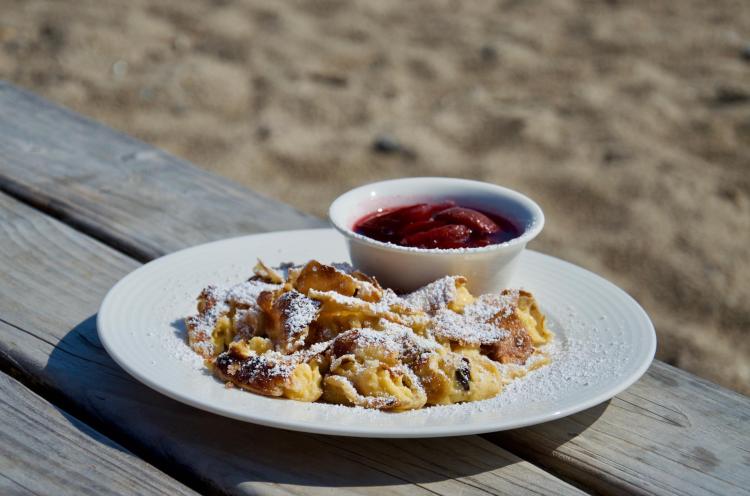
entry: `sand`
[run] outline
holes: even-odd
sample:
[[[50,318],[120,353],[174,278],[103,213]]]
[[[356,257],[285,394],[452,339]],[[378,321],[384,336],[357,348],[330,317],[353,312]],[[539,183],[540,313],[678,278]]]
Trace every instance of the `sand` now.
[[[538,201],[547,214],[547,227],[532,248],[572,261],[605,276],[631,293],[652,315],[659,337],[658,358],[735,389],[750,394],[750,131],[750,9],[744,1],[623,2],[619,1],[348,1],[331,0],[303,2],[208,0],[196,1],[56,2],[0,0],[0,76],[243,184],[322,216],[331,200],[347,188],[378,179],[422,175],[466,176],[521,190]]]

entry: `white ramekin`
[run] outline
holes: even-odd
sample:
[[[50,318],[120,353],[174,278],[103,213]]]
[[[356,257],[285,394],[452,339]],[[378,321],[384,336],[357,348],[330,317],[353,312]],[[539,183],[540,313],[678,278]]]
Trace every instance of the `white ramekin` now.
[[[496,291],[507,287],[520,254],[528,243],[539,234],[544,224],[544,213],[536,203],[521,193],[493,184],[463,179],[430,177],[421,177],[383,181],[355,188],[338,197],[330,206],[329,216],[334,227],[346,237],[353,265],[360,270],[376,277],[381,284],[399,291],[411,291],[446,275],[462,275],[468,278],[470,291],[476,294]],[[353,232],[353,227],[356,221],[377,209],[425,202],[436,203],[451,199],[461,206],[477,208],[500,214],[515,222],[522,231],[521,236],[506,242],[478,248],[444,249],[423,249],[400,246],[375,240]]]

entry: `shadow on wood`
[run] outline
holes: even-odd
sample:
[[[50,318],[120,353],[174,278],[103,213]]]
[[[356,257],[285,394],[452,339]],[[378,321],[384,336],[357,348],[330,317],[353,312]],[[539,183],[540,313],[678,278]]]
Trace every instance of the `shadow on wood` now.
[[[531,427],[516,429],[503,432],[499,432],[481,435],[485,438],[496,444],[522,456],[538,460],[551,460],[558,448],[569,442],[573,442],[577,437],[583,434],[602,417],[610,406],[611,400],[600,404],[571,416]],[[554,464],[549,468],[554,470]]]
[[[522,438],[529,440],[539,436],[539,432],[546,429],[556,434],[554,441],[546,440],[542,445],[538,445],[541,450],[534,450],[537,454],[549,455],[562,445],[576,438],[596,423],[609,407],[611,399],[600,404],[571,416],[531,427],[483,435],[484,437],[501,446],[517,449],[515,439]],[[529,451],[527,446],[524,451]],[[537,443],[530,443],[536,446]]]
[[[45,494],[91,496],[131,494],[148,495],[192,495],[196,494],[164,474],[63,410],[47,402],[7,375],[0,372],[0,440],[0,494]]]
[[[224,479],[224,487],[252,486],[254,482],[325,487],[357,487],[431,483],[439,481],[450,481],[456,484],[480,487],[486,483],[474,476],[490,472],[487,484],[497,484],[506,472],[498,469],[521,462],[518,458],[475,436],[446,439],[400,440],[359,439],[305,434],[264,427],[229,419],[186,406],[163,396],[130,378],[103,350],[96,331],[96,316],[91,316],[69,331],[51,352],[42,376],[50,381],[42,387],[64,392],[66,406],[96,427],[163,470],[183,480],[192,480],[194,487],[204,487],[208,480]],[[534,477],[527,474],[523,483],[534,484]]]
[[[95,314],[105,293],[120,279],[140,265],[133,260],[0,193],[0,368],[9,370],[42,395],[178,479],[206,493],[240,494],[295,493],[330,495],[331,487],[346,487],[346,493],[380,495],[385,485],[389,494],[476,494],[502,492],[512,494],[578,494],[577,490],[535,466],[476,436],[423,442],[351,440],[341,438],[304,435],[250,425],[201,412],[164,397],[138,383],[117,366],[103,350],[96,335]]]

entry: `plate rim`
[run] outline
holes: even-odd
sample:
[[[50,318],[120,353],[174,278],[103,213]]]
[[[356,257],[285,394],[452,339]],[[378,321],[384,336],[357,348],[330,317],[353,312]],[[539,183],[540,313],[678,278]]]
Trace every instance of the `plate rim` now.
[[[553,421],[583,411],[613,398],[631,386],[644,375],[654,360],[657,343],[656,333],[652,322],[645,310],[630,294],[609,280],[589,270],[562,259],[526,248],[527,252],[549,259],[553,263],[566,265],[571,269],[584,272],[586,277],[609,286],[624,297],[632,309],[645,324],[649,342],[640,364],[633,372],[619,380],[616,386],[568,407],[545,414],[538,414],[513,422],[484,423],[481,427],[471,424],[419,428],[416,432],[400,427],[389,427],[347,426],[343,430],[328,426],[307,425],[292,421],[278,420],[249,412],[240,415],[219,405],[205,404],[191,397],[169,389],[131,365],[123,358],[103,330],[107,314],[119,290],[129,281],[143,272],[168,261],[170,257],[194,250],[205,249],[211,245],[230,244],[243,239],[268,235],[281,235],[330,232],[340,235],[334,228],[316,228],[273,231],[231,237],[191,246],[164,255],[148,262],[130,272],[115,283],[103,298],[97,313],[97,335],[108,355],[132,377],[155,391],[179,402],[210,413],[250,423],[293,431],[349,437],[382,438],[415,438],[448,437],[504,431]]]

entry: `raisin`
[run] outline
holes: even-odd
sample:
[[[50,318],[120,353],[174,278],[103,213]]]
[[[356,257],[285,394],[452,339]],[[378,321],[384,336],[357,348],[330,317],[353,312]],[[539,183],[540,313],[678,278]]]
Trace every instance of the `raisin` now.
[[[470,391],[470,372],[471,368],[469,360],[463,356],[461,366],[455,370],[455,377],[457,381],[465,391]]]

